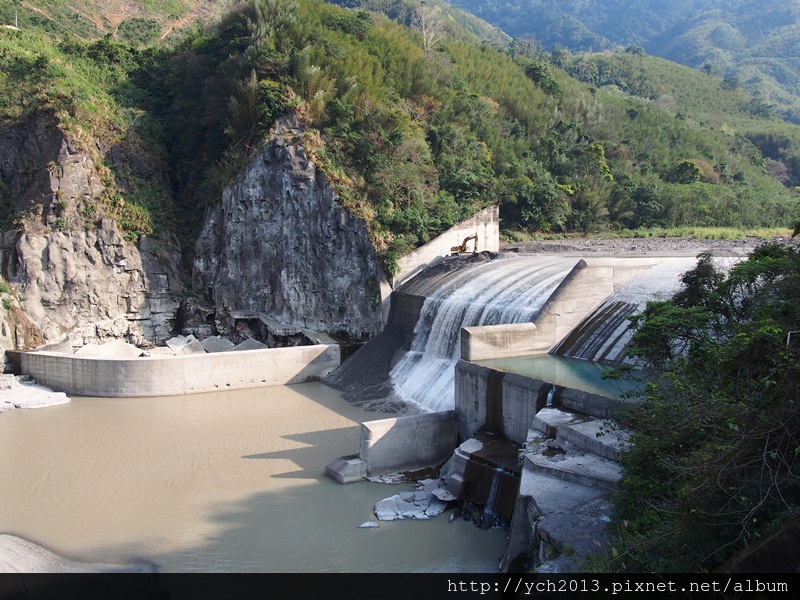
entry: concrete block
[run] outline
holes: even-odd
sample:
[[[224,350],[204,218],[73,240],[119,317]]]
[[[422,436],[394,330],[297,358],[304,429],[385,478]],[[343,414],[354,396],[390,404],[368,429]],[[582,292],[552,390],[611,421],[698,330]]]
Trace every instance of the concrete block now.
[[[620,464],[590,454],[570,452],[562,455],[548,456],[543,454],[529,453],[524,456],[524,464],[525,468],[586,486],[610,490],[615,490],[622,476]]]
[[[223,352],[234,348],[234,343],[227,339],[219,336],[212,336],[201,341],[202,346],[206,352],[210,353],[219,352]]]
[[[181,347],[179,352],[176,352],[176,354],[186,355],[195,354],[205,354],[206,351],[202,344],[199,340],[194,339],[189,342]]]
[[[475,361],[532,354],[544,351],[537,342],[537,326],[532,323],[520,323],[518,324],[506,324],[477,327],[464,327],[461,331],[461,359],[469,361]]]
[[[465,485],[466,483],[462,475],[456,474],[451,474],[447,479],[446,489],[451,495],[456,497],[460,497],[464,491]]]
[[[357,457],[340,457],[325,466],[325,473],[338,482],[344,484],[350,483],[362,480],[367,477],[367,466],[365,462]]]
[[[362,424],[360,448],[359,457],[366,462],[368,475],[378,475],[400,470],[408,470],[441,464],[451,455],[457,439],[457,418],[454,410],[440,413],[428,413],[404,417],[392,418],[366,422]]]
[[[241,351],[252,350],[267,349],[269,346],[249,337],[248,339],[235,346],[232,350],[235,351]]]

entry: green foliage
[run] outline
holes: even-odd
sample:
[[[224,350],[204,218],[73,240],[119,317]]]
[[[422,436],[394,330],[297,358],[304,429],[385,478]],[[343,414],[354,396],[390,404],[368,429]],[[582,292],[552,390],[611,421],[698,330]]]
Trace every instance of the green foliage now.
[[[134,46],[146,45],[156,39],[161,32],[161,26],[156,20],[139,17],[135,17],[124,21],[119,25],[117,32],[118,40]]]
[[[70,36],[57,42],[32,30],[0,32],[0,125],[44,111],[56,113],[61,127],[94,151],[93,137],[131,157],[141,153],[169,166],[172,191],[158,181],[135,177],[128,166],[116,163],[106,178],[105,205],[84,216],[95,219],[104,211],[118,218],[129,238],[179,229],[188,248],[193,243],[206,207],[211,206],[263,142],[277,117],[292,110],[309,130],[304,139],[309,157],[324,170],[345,206],[364,221],[389,271],[400,256],[485,206],[500,204],[502,228],[522,236],[634,230],[650,227],[787,226],[799,221],[797,195],[792,187],[800,170],[800,129],[754,115],[751,99],[741,88],[644,54],[632,45],[626,52],[578,56],[556,46],[550,55],[535,43],[490,36],[489,29],[461,27],[457,11],[435,4],[445,26],[442,42],[427,52],[418,33],[408,28],[415,7],[403,2],[347,1],[350,10],[316,0],[253,0],[238,4],[210,26],[192,25],[168,47],[156,32],[172,26],[164,21],[197,10],[194,2],[143,4],[144,12],[123,22],[116,34],[87,42]],[[475,30],[490,37],[492,43],[476,43]]]
[[[800,320],[800,255],[794,248],[766,243],[728,271],[722,270],[710,255],[702,255],[696,267],[683,276],[683,288],[672,300],[650,303],[644,313],[633,320],[636,327],[632,352],[647,364],[656,375],[640,402],[631,404],[619,417],[620,423],[634,431],[631,449],[623,454],[624,478],[615,499],[612,550],[600,563],[610,570],[681,572],[711,569],[791,518],[800,510],[800,404],[800,346],[788,335]]]
[[[177,20],[187,15],[189,11],[191,3],[189,0],[138,0],[144,11],[164,17],[171,20]]]
[[[693,161],[682,161],[668,176],[667,180],[674,183],[685,184],[689,184],[699,182],[701,178],[700,168]]]
[[[560,66],[565,52],[600,52],[626,46],[626,54],[641,56],[646,53],[668,59],[725,79],[729,88],[741,86],[760,97],[752,107],[762,115],[777,114],[795,123],[800,123],[800,69],[797,62],[797,46],[800,39],[800,9],[792,3],[766,4],[752,0],[741,0],[733,4],[719,0],[698,0],[691,2],[661,2],[643,3],[637,0],[600,0],[593,2],[578,0],[518,0],[508,3],[480,0],[456,0],[454,4],[496,25],[515,38],[534,38],[544,48],[554,48],[554,64]]]

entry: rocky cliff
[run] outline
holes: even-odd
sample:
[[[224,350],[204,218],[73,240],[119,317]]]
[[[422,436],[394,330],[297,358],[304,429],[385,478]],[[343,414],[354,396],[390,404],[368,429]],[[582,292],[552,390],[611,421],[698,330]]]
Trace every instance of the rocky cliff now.
[[[48,113],[39,115],[0,132],[0,202],[3,214],[2,271],[23,311],[41,333],[41,338],[28,332],[25,344],[0,330],[0,346],[19,348],[67,339],[73,347],[110,338],[122,337],[142,345],[161,343],[171,335],[183,287],[178,269],[180,254],[177,243],[169,237],[157,240],[141,236],[137,243],[125,241],[115,221],[105,212],[102,196],[106,189],[97,164],[98,157],[107,157],[110,162],[127,158],[118,146],[103,148],[98,144],[91,152],[63,132],[57,119]],[[16,314],[13,322],[18,330],[23,319]]]
[[[179,310],[184,291],[179,244],[171,234],[128,241],[110,212],[104,197],[108,191],[108,165],[138,170],[138,177],[166,177],[167,168],[144,156],[129,155],[123,148],[94,141],[88,150],[63,131],[55,115],[41,114],[0,131],[0,220],[3,232],[0,262],[9,291],[0,291],[0,349],[29,349],[45,344],[64,342],[64,350],[119,337],[143,347],[165,343],[187,314]],[[303,149],[301,128],[292,115],[278,121],[273,136],[209,212],[195,248],[193,281],[196,293],[194,326],[205,325],[208,333],[233,334],[243,323],[235,315],[255,314],[280,328],[275,334],[289,335],[291,327],[340,333],[359,338],[376,334],[381,328],[380,283],[385,281],[365,226],[338,205],[333,189]]]
[[[204,303],[214,307],[217,327],[223,334],[236,325],[231,313],[248,311],[260,313],[285,325],[330,332],[341,332],[357,338],[376,334],[381,326],[379,286],[383,273],[364,225],[339,205],[334,192],[321,171],[309,158],[302,145],[302,129],[293,115],[278,119],[272,138],[224,193],[220,202],[208,213],[203,230],[197,242],[193,276],[194,287],[203,291]]]

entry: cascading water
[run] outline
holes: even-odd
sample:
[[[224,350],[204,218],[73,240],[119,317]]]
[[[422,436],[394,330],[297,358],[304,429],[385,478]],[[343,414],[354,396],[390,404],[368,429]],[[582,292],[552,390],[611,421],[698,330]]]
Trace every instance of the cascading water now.
[[[550,408],[554,406],[554,397],[556,392],[557,386],[552,386],[552,387],[548,393],[546,400],[546,408]]]
[[[686,257],[668,259],[627,283],[610,297],[571,332],[554,350],[554,354],[585,360],[615,364],[634,363],[627,355],[627,348],[632,336],[630,316],[643,311],[648,301],[665,299],[670,297],[681,288],[681,274],[694,267],[697,259]]]
[[[484,515],[482,520],[485,527],[492,527],[499,518],[496,512],[496,507],[502,470],[500,467],[495,467],[492,480],[484,509]]]
[[[497,260],[459,271],[449,277],[432,293],[426,297],[414,333],[415,337],[410,349],[391,371],[391,379],[399,396],[430,411],[452,410],[454,406],[454,367],[460,352],[460,333],[461,327],[529,322],[533,320],[558,286],[575,266],[575,260],[551,257],[517,257]]]

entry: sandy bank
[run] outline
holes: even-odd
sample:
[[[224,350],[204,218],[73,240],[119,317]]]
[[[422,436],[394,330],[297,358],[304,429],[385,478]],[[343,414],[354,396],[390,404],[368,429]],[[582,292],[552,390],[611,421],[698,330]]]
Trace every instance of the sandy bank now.
[[[25,376],[16,376],[9,374],[0,374],[0,413],[17,408],[27,408],[31,409],[48,407],[63,404],[70,402],[69,396],[62,392],[58,392],[37,383],[33,380]]]
[[[0,573],[152,573],[156,571],[155,566],[149,563],[143,562],[123,564],[99,563],[84,563],[66,559],[30,541],[9,534],[0,534]]]

